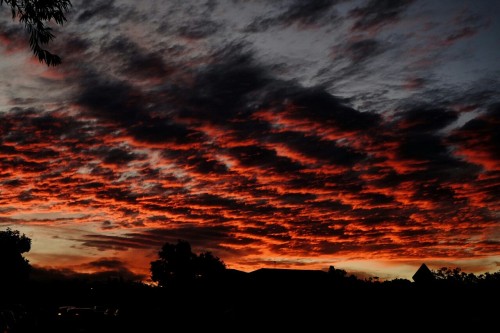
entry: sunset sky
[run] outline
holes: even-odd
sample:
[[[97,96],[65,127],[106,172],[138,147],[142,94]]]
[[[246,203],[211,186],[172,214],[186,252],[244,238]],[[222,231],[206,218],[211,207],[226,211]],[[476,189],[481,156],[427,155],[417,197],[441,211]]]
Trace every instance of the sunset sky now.
[[[251,271],[262,267],[324,269],[332,265],[363,276],[409,279],[424,261],[431,269],[460,266],[466,272],[492,272],[500,270],[500,39],[500,1],[414,0],[347,1],[337,0],[191,0],[76,0],[63,27],[53,25],[56,38],[47,48],[62,57],[62,65],[50,68],[32,56],[23,26],[12,19],[5,3],[0,10],[0,229],[13,228],[32,238],[32,250],[25,255],[32,265],[56,271],[88,273],[115,270],[125,275],[149,277],[149,264],[165,242],[189,241],[195,253],[209,251],[223,260],[229,268]]]

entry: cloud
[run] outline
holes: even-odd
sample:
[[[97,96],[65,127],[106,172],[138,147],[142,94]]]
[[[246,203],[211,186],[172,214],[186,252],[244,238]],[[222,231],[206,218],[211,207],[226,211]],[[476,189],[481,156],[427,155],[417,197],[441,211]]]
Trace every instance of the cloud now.
[[[269,136],[269,141],[283,144],[287,148],[296,152],[304,157],[304,161],[303,164],[312,163],[329,163],[339,165],[350,166],[354,165],[366,157],[364,153],[345,146],[340,145],[332,140],[326,140],[318,136],[308,135],[302,132],[287,131],[285,132],[280,132]],[[296,160],[302,158],[299,156],[295,155]],[[315,159],[313,160],[306,160],[307,157]]]
[[[392,42],[382,41],[375,38],[369,38],[359,35],[352,35],[347,38],[342,39],[337,43],[331,47],[331,62],[328,66],[336,68],[334,75],[338,81],[351,80],[358,82],[378,75],[376,70],[370,67],[377,67],[373,64],[379,63],[385,60],[383,56],[396,47]],[[375,92],[368,92],[366,97],[362,96],[356,96],[356,99],[367,99],[372,101],[381,97]],[[376,112],[376,107],[371,110]]]
[[[312,27],[317,26],[323,23],[329,23],[331,24],[339,20],[334,10],[332,10],[335,5],[342,1],[336,1],[322,0],[306,2],[298,0],[293,0],[289,5],[284,8],[279,8],[280,13],[276,15],[264,18],[257,18],[245,28],[245,31],[250,32],[261,32],[277,26],[289,26],[295,24],[304,27]]]
[[[213,60],[196,75],[192,86],[187,86],[188,90],[179,92],[188,106],[187,110],[181,112],[180,116],[189,118],[191,120],[201,120],[219,123],[233,120],[234,116],[243,121],[248,114],[245,109],[247,103],[251,103],[257,97],[260,90],[265,88],[271,81],[267,67],[256,62],[251,51],[245,43],[232,43],[219,50],[216,50],[212,56]]]
[[[464,157],[472,162],[480,164],[487,170],[498,171],[497,163],[500,158],[499,147],[500,149],[500,141],[497,129],[498,125],[498,117],[500,114],[500,104],[497,103],[490,106],[486,112],[479,116],[470,120],[460,128],[455,130],[449,137],[451,143],[458,145],[458,150],[456,154]]]
[[[189,22],[179,27],[178,30],[179,35],[186,38],[199,39],[206,38],[218,32],[220,28],[219,24],[213,21],[207,20],[199,20],[195,21]]]
[[[418,132],[422,133],[429,132],[434,132],[444,128],[458,119],[458,114],[452,110],[433,108],[426,106],[421,107],[415,107],[409,110],[406,110],[395,115],[396,120],[397,119],[399,128],[403,131],[410,132]]]
[[[99,18],[103,18],[108,19],[114,17],[116,13],[116,8],[114,5],[114,0],[106,0],[104,1],[85,1],[86,9],[78,13],[77,18],[76,18],[79,24],[83,24],[90,20]]]
[[[115,259],[102,259],[97,261],[82,265],[73,269],[69,268],[57,268],[49,267],[33,266],[30,274],[30,278],[35,281],[63,281],[68,280],[91,281],[107,281],[120,279],[122,281],[144,281],[147,277],[142,274],[136,274],[126,268],[124,263]],[[87,268],[96,269],[96,271],[92,273],[84,273],[78,270],[81,269],[89,269]]]
[[[379,121],[379,115],[368,112],[360,112],[347,105],[340,99],[332,95],[320,87],[315,87],[307,89],[300,89],[294,94],[288,97],[292,100],[293,105],[290,109],[289,114],[291,119],[307,119],[319,124],[333,127],[341,131],[350,131],[367,130],[376,125]]]
[[[476,14],[476,13],[469,11],[471,10],[464,9],[454,16],[450,25],[454,29],[449,31],[443,39],[441,39],[441,45],[448,47],[457,42],[464,39],[469,38],[473,36],[483,29],[487,28],[490,24],[489,20]]]
[[[395,22],[399,20],[402,13],[406,10],[408,6],[412,4],[414,0],[387,0],[385,1],[369,0],[365,6],[353,8],[350,12],[351,17],[355,19],[352,30],[377,30],[384,26]]]
[[[276,151],[254,146],[238,146],[230,149],[228,153],[238,160],[241,165],[249,167],[254,167],[254,166],[263,168],[272,172],[280,172],[295,171],[301,168],[301,165],[285,157],[281,157],[276,154]]]
[[[159,85],[161,94],[152,94],[142,86],[100,75],[90,77],[91,70],[83,70],[77,103],[84,108],[83,114],[99,121],[76,121],[70,126],[65,124],[73,118],[50,113],[40,116],[20,110],[14,112],[33,119],[33,132],[44,134],[30,139],[35,142],[54,136],[54,142],[69,146],[73,162],[66,170],[79,171],[75,174],[51,174],[51,179],[60,183],[59,192],[70,193],[67,205],[85,205],[104,210],[108,217],[102,228],[112,230],[158,225],[165,226],[166,239],[183,230],[192,238],[202,230],[194,224],[208,222],[209,229],[222,222],[225,231],[218,236],[213,233],[214,248],[221,247],[220,238],[237,232],[241,240],[259,239],[252,242],[255,246],[266,238],[287,242],[296,237],[319,235],[347,240],[346,235],[360,239],[362,234],[344,228],[355,221],[363,225],[404,225],[413,220],[415,208],[434,207],[437,200],[445,200],[451,204],[464,200],[454,197],[455,191],[449,183],[479,174],[478,168],[452,156],[441,130],[457,120],[457,114],[451,110],[427,107],[416,108],[395,114],[389,122],[376,113],[358,111],[322,87],[306,87],[272,77],[269,67],[259,64],[245,45],[235,44],[223,51],[216,51],[210,62],[197,71],[187,70],[191,84],[181,86]],[[134,234],[123,236],[89,235],[77,240],[85,247],[110,250],[146,249],[162,243],[149,235],[146,242]],[[151,158],[143,148],[158,150],[156,166],[151,163]],[[193,228],[183,229],[168,227],[185,221],[192,224]],[[355,246],[348,244],[336,248],[342,252],[355,251]],[[49,159],[61,158],[60,150],[58,154],[40,150]],[[159,105],[169,101],[168,109],[150,108],[151,104]],[[18,194],[27,199],[37,194],[24,190]],[[405,198],[413,198],[406,208],[397,208]],[[366,243],[378,237],[379,233],[365,234]],[[162,172],[167,165],[175,165],[176,173]],[[19,133],[17,142],[28,144],[27,137]],[[379,250],[388,251],[399,246],[385,244]],[[389,195],[387,188],[407,186]],[[57,135],[73,139],[67,142],[57,141]],[[18,154],[9,146],[4,149],[9,154]],[[97,141],[92,133],[103,133]],[[24,153],[31,160],[37,156]],[[254,225],[267,232],[258,232]]]
[[[409,44],[398,44],[406,35],[389,39],[380,34],[369,34],[397,21],[408,11],[411,1],[365,2],[352,10],[343,25],[334,11],[350,7],[337,7],[335,1],[262,3],[254,2],[250,5],[272,9],[259,17],[250,13],[234,18],[227,3],[207,4],[169,3],[134,32],[126,29],[146,15],[139,7],[111,1],[90,3],[73,14],[90,30],[83,37],[74,31],[58,38],[67,55],[65,66],[50,73],[34,72],[34,82],[44,85],[40,93],[21,95],[9,90],[6,106],[0,111],[0,221],[4,224],[73,228],[78,231],[60,236],[70,242],[71,249],[96,257],[71,270],[104,272],[148,266],[156,251],[167,241],[188,240],[196,250],[210,250],[234,267],[249,269],[281,258],[284,265],[324,265],[334,257],[382,259],[435,257],[448,258],[495,254],[494,232],[496,193],[498,186],[498,146],[495,80],[478,82],[474,88],[437,87],[433,75],[416,70],[390,74],[383,67],[393,59],[396,67],[408,64],[395,61]],[[283,64],[271,61],[253,39],[275,31],[327,29],[333,24],[349,29],[351,24],[354,29],[325,42],[322,49],[328,57],[331,43],[337,53],[325,60],[332,68],[337,89],[328,84],[282,75]],[[259,34],[229,36],[230,25],[223,20],[250,22]],[[400,99],[395,87],[402,81],[419,88],[411,98]],[[353,91],[341,89],[350,77],[360,89],[360,94],[346,99]],[[210,16],[216,11],[229,10],[227,17]],[[99,24],[116,27],[103,35]],[[183,15],[170,15],[160,22],[161,15],[179,10]],[[18,36],[6,30],[9,44]],[[125,25],[114,23],[109,17],[118,17]],[[72,275],[72,271],[56,271],[52,273]],[[192,18],[184,15],[188,9],[194,10]],[[383,101],[392,92],[390,103]],[[385,84],[381,90],[373,82]],[[364,101],[363,108],[353,102]]]
[[[15,22],[10,22],[8,23],[4,22],[0,22],[0,46],[5,49],[5,53],[9,54],[24,51],[24,47],[22,45],[26,44],[27,42],[21,26],[20,26]]]
[[[101,146],[97,149],[96,154],[97,156],[102,155],[102,162],[105,164],[125,164],[129,162],[138,160],[145,159],[145,155],[140,155],[120,148],[106,147]]]
[[[160,79],[171,73],[172,69],[170,69],[163,59],[162,54],[145,50],[130,39],[122,36],[113,39],[102,46],[102,51],[110,53],[110,60],[114,60],[121,65],[120,71],[125,75],[130,76],[134,76],[140,79],[147,79],[151,80],[156,78]]]
[[[92,268],[111,269],[121,269],[125,267],[123,262],[117,259],[109,258],[100,258],[100,259],[90,262],[84,265]]]
[[[352,62],[358,63],[373,57],[381,52],[380,46],[380,42],[376,40],[372,39],[362,39],[364,40],[355,41],[349,44],[346,51],[347,51],[348,55]]]

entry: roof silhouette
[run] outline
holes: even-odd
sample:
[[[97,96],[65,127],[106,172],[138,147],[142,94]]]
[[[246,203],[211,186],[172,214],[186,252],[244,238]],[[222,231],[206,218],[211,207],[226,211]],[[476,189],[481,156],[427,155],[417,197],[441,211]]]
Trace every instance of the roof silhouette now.
[[[425,283],[436,280],[435,279],[435,277],[431,270],[429,269],[425,263],[423,263],[413,276],[412,278],[415,282],[420,283]]]

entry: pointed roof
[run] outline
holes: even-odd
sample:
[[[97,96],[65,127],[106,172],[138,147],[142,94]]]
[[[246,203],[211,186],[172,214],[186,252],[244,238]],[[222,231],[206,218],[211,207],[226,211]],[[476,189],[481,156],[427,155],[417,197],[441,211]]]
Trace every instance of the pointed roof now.
[[[436,280],[435,279],[435,277],[431,270],[429,269],[425,263],[423,263],[413,276],[412,278],[415,282],[419,283],[423,283]]]

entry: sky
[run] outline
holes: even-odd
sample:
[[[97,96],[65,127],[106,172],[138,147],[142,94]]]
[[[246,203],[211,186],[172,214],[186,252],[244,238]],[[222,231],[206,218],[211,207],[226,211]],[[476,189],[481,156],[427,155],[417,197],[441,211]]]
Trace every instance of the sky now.
[[[32,56],[23,26],[12,19],[5,4],[0,10],[0,229],[12,228],[32,238],[31,252],[24,254],[31,264],[52,273],[72,274],[117,272],[129,278],[149,279],[149,265],[165,242],[189,241],[194,253],[211,252],[231,268],[249,272],[261,268],[329,269],[330,265],[361,276],[410,279],[423,262],[432,269],[454,266],[471,273],[497,272],[500,262],[500,2],[484,0],[366,0],[362,1],[248,0],[144,0],[76,0],[63,27],[51,24],[56,37],[46,48],[62,57],[62,64],[50,68]]]

